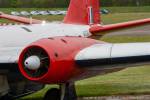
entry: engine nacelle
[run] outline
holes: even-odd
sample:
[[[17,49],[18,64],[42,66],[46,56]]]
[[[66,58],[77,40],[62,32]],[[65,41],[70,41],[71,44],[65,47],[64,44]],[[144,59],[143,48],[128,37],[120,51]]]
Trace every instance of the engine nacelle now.
[[[33,43],[24,49],[21,54],[19,60],[19,68],[22,74],[29,80],[43,83],[47,83],[51,84],[62,83],[66,82],[72,79],[73,78],[78,77],[84,70],[81,68],[76,64],[74,59],[76,54],[81,50],[89,46],[99,42],[100,41],[93,40],[93,39],[78,37],[54,37],[56,38],[52,38],[42,39],[37,41]]]

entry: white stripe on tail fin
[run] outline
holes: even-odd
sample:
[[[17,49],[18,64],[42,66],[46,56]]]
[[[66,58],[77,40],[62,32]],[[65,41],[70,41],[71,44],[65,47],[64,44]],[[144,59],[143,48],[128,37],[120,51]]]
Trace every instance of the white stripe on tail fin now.
[[[64,19],[64,23],[75,24],[81,24],[85,25],[98,24],[100,23],[100,19],[99,6],[99,0],[70,0],[70,3],[66,17]]]

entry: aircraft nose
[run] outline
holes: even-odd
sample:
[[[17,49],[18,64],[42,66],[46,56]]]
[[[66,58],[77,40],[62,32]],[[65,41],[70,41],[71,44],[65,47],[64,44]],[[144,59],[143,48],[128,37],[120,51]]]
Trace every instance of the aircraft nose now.
[[[24,63],[25,67],[31,70],[38,70],[40,67],[41,62],[39,57],[37,56],[31,56],[27,58]]]

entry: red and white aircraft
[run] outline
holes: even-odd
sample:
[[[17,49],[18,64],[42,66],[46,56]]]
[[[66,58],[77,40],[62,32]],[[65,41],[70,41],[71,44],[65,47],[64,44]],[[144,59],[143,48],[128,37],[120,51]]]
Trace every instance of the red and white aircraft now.
[[[150,43],[118,43],[114,44],[96,40],[91,38],[100,37],[107,33],[129,28],[131,28],[150,24],[150,18],[141,20],[127,22],[115,24],[107,25],[101,25],[99,10],[99,0],[71,0],[67,15],[62,23],[47,23],[43,24],[41,20],[31,20],[31,19],[14,16],[1,13],[0,17],[3,18],[26,24],[26,25],[0,26],[0,31],[0,91],[2,99],[8,100],[8,97],[16,97],[23,96],[36,91],[43,88],[44,84],[58,84],[60,87],[60,89],[52,89],[47,92],[43,100],[77,100],[76,92],[74,86],[75,81],[90,77],[97,75],[113,72],[129,67],[137,65],[149,64],[150,60]],[[23,79],[22,75],[25,77]]]

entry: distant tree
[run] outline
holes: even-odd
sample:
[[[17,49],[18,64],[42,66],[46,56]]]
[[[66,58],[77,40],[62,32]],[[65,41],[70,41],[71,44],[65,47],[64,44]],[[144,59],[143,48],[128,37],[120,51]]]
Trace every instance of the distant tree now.
[[[17,0],[10,0],[10,3],[11,7],[17,7]]]
[[[39,7],[45,8],[48,7],[67,7],[69,3],[70,0],[0,0],[0,7],[33,7],[31,8],[36,7],[34,8]],[[104,6],[150,6],[150,0],[99,0],[101,1],[101,5]]]

